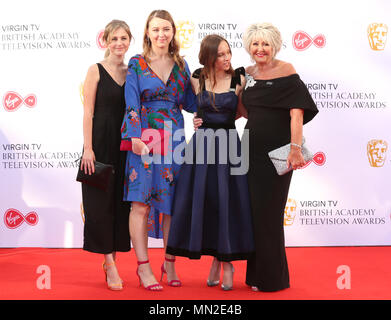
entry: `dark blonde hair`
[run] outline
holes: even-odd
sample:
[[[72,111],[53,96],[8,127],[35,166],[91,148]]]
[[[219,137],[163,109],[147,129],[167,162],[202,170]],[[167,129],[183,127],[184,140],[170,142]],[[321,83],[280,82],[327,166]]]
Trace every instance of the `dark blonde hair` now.
[[[214,70],[214,66],[216,61],[218,57],[218,48],[221,42],[224,41],[226,42],[232,55],[232,52],[229,44],[227,40],[220,36],[215,34],[211,34],[203,38],[200,47],[199,58],[199,62],[203,67],[200,73],[199,84],[200,82],[200,93],[205,87],[205,81],[209,78],[213,89],[217,82],[216,77]],[[234,75],[234,71],[231,64],[230,69],[226,71],[227,74]],[[214,107],[215,96],[212,90],[212,104]]]
[[[169,45],[169,50],[168,48],[169,53],[179,67],[182,72],[185,68],[185,62],[182,56],[179,55],[180,47],[179,43],[176,38],[176,27],[173,19],[171,15],[168,11],[164,10],[155,10],[150,13],[147,20],[144,31],[143,44],[143,56],[148,63],[150,62],[149,56],[150,56],[152,49],[150,40],[147,34],[150,22],[154,18],[159,18],[170,22],[173,29],[173,37]]]
[[[104,30],[103,39],[107,44],[110,43],[112,34],[117,30],[121,28],[125,30],[129,37],[129,40],[132,40],[132,35],[129,27],[127,23],[121,20],[113,20],[107,24]],[[108,48],[105,52],[105,58],[110,54],[109,50]]]

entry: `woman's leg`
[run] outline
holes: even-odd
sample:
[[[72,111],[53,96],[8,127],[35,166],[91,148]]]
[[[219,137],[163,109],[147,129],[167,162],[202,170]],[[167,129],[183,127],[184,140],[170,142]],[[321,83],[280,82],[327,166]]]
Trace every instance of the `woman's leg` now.
[[[166,253],[165,256],[164,266],[163,267],[167,273],[167,282],[170,282],[169,283],[173,280],[179,280],[179,279],[176,273],[175,266],[175,256]],[[164,250],[166,250],[168,239],[170,228],[171,220],[171,216],[169,215],[164,214],[163,217],[163,234]]]
[[[131,236],[131,240],[133,245],[138,262],[148,261],[148,242],[147,221],[150,207],[142,203],[138,202],[132,202],[132,206],[129,219],[129,228]],[[137,271],[143,285],[145,287],[158,283],[153,273],[149,263],[139,264]],[[160,287],[155,287],[154,290],[162,288]]]
[[[233,282],[234,268],[231,262],[224,262],[222,263],[223,267],[223,279],[222,288],[225,290],[231,290],[233,286]]]
[[[220,280],[221,266],[221,262],[216,258],[214,258],[212,262],[209,274],[207,281],[207,285],[210,286],[216,286],[219,284]]]
[[[104,263],[103,267],[106,273],[106,279],[108,286],[112,286],[116,287],[118,286],[122,286],[122,281],[119,275],[117,268],[115,264],[115,258],[116,254],[114,251],[113,253],[107,254],[104,255]]]

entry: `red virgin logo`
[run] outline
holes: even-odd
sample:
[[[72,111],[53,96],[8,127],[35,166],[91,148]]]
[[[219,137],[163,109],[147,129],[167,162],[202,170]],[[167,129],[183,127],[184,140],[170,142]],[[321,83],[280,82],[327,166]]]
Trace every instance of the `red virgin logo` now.
[[[96,41],[98,48],[103,50],[106,49],[106,46],[103,40],[104,30],[102,30],[98,32],[96,39]]]
[[[38,222],[38,216],[36,212],[30,212],[24,216],[21,212],[16,209],[11,208],[6,211],[4,215],[4,222],[7,228],[12,229],[18,228],[25,221],[28,225],[33,226],[37,224]]]
[[[313,43],[316,47],[320,48],[324,47],[326,43],[326,39],[324,35],[323,34],[319,34],[317,35],[312,39],[306,32],[302,31],[296,31],[293,36],[292,39],[292,43],[295,50],[301,51],[305,50],[311,46]]]
[[[315,153],[312,159],[313,160],[308,161],[301,169],[303,169],[310,165],[311,162],[313,162],[318,166],[322,166],[324,165],[326,161],[326,157],[324,153],[322,152],[318,152],[316,153]]]
[[[3,100],[3,105],[6,111],[12,112],[15,111],[22,106],[23,103],[27,107],[31,108],[35,107],[37,103],[37,99],[35,95],[33,94],[29,94],[24,98],[16,92],[10,91],[4,95]]]

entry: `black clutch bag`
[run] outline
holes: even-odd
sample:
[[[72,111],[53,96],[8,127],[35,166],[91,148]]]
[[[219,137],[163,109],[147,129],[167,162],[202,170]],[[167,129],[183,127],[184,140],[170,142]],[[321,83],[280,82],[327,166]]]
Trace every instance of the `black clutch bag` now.
[[[107,191],[115,171],[113,165],[101,163],[102,162],[95,161],[94,163],[95,169],[94,173],[90,174],[86,173],[80,169],[80,163],[79,165],[79,169],[77,174],[76,181],[92,186],[96,187],[102,190]]]

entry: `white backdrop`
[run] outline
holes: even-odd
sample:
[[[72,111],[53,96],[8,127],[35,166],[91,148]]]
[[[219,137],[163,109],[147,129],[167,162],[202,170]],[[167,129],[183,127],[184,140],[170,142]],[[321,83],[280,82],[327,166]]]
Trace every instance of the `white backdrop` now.
[[[104,50],[98,47],[97,37],[106,24],[113,19],[122,19],[128,23],[135,38],[125,60],[141,51],[141,43],[145,20],[152,10],[163,8],[170,11],[184,36],[182,51],[192,70],[199,67],[198,52],[200,42],[206,34],[219,33],[229,41],[233,50],[233,67],[246,66],[252,64],[242,45],[241,36],[248,25],[255,22],[271,22],[281,30],[284,44],[277,58],[291,62],[309,89],[320,111],[317,117],[303,129],[309,146],[317,155],[306,168],[294,173],[286,213],[286,246],[301,246],[391,245],[391,165],[390,142],[391,97],[390,86],[391,44],[386,26],[391,27],[391,3],[387,1],[257,1],[225,2],[176,0],[167,2],[155,1],[30,1],[24,0],[1,3],[0,15],[0,92],[1,100],[0,116],[0,247],[81,247],[83,239],[83,220],[81,206],[81,189],[79,183],[75,182],[76,169],[75,160],[80,157],[82,145],[82,109],[81,89],[88,66],[103,59]],[[371,46],[367,29],[372,23],[379,42]],[[186,136],[192,135],[192,115],[185,114]],[[150,247],[161,247],[161,240],[150,240]],[[241,119],[236,122],[241,133],[246,122]],[[375,140],[374,148],[368,148],[368,142]],[[379,162],[373,162],[367,154],[372,154]]]

